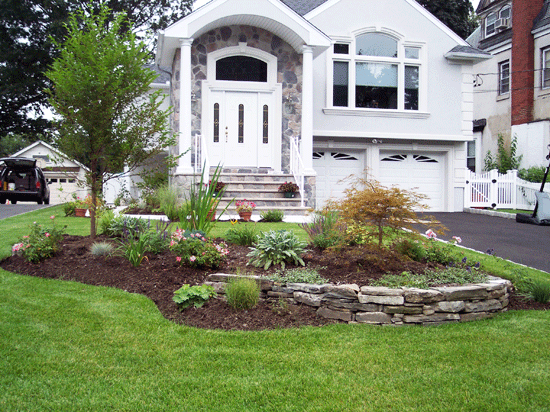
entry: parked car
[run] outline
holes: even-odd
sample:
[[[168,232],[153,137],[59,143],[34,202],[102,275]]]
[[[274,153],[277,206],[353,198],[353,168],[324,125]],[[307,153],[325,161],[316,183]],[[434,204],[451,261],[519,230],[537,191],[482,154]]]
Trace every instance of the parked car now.
[[[43,172],[36,164],[36,159],[26,158],[0,158],[0,168],[3,167],[0,171],[0,204],[5,204],[7,200],[14,204],[18,201],[35,201],[39,204],[49,204],[50,200],[50,191]]]

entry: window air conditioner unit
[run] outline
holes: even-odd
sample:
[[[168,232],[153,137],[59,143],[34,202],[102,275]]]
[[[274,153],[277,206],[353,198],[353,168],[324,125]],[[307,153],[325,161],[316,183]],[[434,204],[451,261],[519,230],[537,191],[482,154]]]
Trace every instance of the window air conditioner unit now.
[[[510,25],[510,19],[508,18],[500,18],[502,19],[497,19],[495,22],[495,28],[501,30],[507,29]]]

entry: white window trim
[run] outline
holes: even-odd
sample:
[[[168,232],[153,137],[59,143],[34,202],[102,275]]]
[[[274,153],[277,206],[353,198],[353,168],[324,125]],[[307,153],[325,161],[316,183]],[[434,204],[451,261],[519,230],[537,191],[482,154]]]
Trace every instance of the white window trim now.
[[[496,20],[498,20],[499,13],[497,12],[493,12],[489,14],[488,14],[484,21],[484,25],[485,37],[489,37],[494,35],[497,33],[496,28]],[[493,31],[490,33],[488,33],[488,20],[490,16],[494,16],[495,18],[494,22],[492,23],[493,25]]]
[[[428,81],[427,46],[425,42],[405,41],[402,35],[388,28],[368,28],[352,33],[352,37],[333,37],[333,44],[327,56],[327,93],[326,108],[322,111],[326,114],[335,114],[361,116],[370,116],[423,118],[430,117],[427,111]],[[396,109],[356,108],[355,104],[356,62],[366,62],[392,64],[398,65],[398,105]],[[377,33],[386,35],[393,38],[397,41],[398,57],[394,58],[378,56],[356,56],[355,51],[355,38],[368,33]],[[333,101],[334,71],[334,62],[348,62],[348,107],[334,106]],[[404,106],[405,100],[405,65],[419,67],[419,95],[418,110],[405,110]],[[349,55],[334,53],[334,44],[349,44]],[[419,49],[419,59],[405,58],[405,51],[409,47]]]

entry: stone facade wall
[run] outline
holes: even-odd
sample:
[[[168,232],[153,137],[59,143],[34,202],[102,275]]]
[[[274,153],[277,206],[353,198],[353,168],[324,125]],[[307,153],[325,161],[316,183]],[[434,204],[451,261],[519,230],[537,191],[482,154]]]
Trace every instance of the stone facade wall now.
[[[395,325],[414,324],[431,325],[452,322],[460,322],[488,318],[494,314],[506,310],[512,285],[508,280],[492,277],[485,283],[450,287],[435,287],[428,289],[404,288],[393,289],[384,287],[359,286],[355,284],[349,285],[334,285],[294,284],[278,285],[266,278],[254,276],[260,283],[264,299],[285,299],[317,308],[317,314],[323,317],[342,321],[383,325]],[[208,277],[208,284],[213,285],[218,293],[224,293],[225,283],[238,275],[213,274]]]
[[[282,83],[282,171],[289,172],[289,138],[294,136],[301,137],[302,89],[302,55],[298,54],[290,45],[275,35],[262,29],[249,26],[223,26],[210,31],[194,40],[191,53],[192,75],[192,92],[194,96],[192,100],[192,135],[201,134],[202,104],[202,80],[207,79],[207,54],[223,48],[237,46],[241,43],[246,43],[248,47],[256,48],[276,56],[278,60],[277,75],[277,82]],[[178,50],[174,58],[171,96],[174,108],[174,127],[178,127],[179,117],[179,105],[180,51]]]

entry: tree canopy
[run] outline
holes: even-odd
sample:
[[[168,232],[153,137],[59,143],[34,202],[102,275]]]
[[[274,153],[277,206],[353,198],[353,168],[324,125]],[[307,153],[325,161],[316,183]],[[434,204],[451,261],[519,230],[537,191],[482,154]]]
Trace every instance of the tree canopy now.
[[[51,40],[62,41],[66,34],[65,23],[70,13],[78,10],[94,8],[93,12],[97,13],[103,3],[111,9],[109,19],[116,13],[124,11],[131,26],[144,33],[148,31],[156,32],[183,17],[190,9],[193,0],[108,0],[91,2],[87,0],[0,0],[0,80],[0,139],[9,133],[23,134],[46,133],[51,129],[51,122],[43,117],[43,110],[48,108],[48,97],[44,90],[51,86],[44,73],[51,65],[57,53]],[[123,29],[131,27],[127,24]]]
[[[113,16],[107,6],[103,6],[99,10],[91,12],[82,10],[72,13],[66,26],[68,34],[65,42],[55,44],[60,52],[46,75],[54,87],[47,91],[52,107],[62,118],[57,124],[58,134],[54,141],[62,152],[88,167],[87,180],[92,192],[91,233],[95,237],[95,202],[102,190],[103,184],[110,174],[126,168],[131,171],[162,152],[175,143],[169,132],[169,110],[160,110],[163,98],[160,92],[150,93],[150,86],[157,74],[146,66],[149,51],[144,43],[138,40],[132,30],[123,30],[127,26],[132,28],[122,12]]]
[[[467,38],[475,29],[477,26],[477,22],[475,18],[474,10],[470,0],[417,0],[418,2],[463,39]]]

